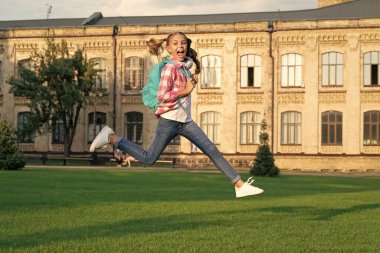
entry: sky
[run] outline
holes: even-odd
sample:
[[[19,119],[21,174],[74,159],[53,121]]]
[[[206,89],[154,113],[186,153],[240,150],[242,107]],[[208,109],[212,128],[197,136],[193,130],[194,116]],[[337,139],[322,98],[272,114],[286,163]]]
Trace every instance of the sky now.
[[[262,12],[282,10],[281,11],[308,9],[313,9],[317,7],[317,0],[190,0],[186,1],[170,0],[0,0],[0,20],[17,20],[69,18],[86,18],[95,12],[102,12],[104,17],[128,16],[150,16],[173,15],[231,13]],[[51,9],[49,14],[50,5]]]

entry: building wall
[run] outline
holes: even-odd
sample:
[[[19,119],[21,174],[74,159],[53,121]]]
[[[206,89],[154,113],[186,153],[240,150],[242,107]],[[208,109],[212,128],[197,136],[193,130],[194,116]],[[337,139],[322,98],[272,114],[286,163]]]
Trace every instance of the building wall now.
[[[163,38],[170,32],[180,30],[186,32],[193,42],[193,47],[198,53],[199,58],[210,54],[222,56],[222,83],[220,89],[202,89],[199,84],[192,94],[192,111],[194,120],[200,125],[200,115],[204,112],[213,111],[221,114],[221,137],[217,147],[234,166],[245,168],[253,158],[258,145],[240,145],[240,113],[247,111],[254,111],[260,113],[260,117],[268,122],[268,130],[271,145],[279,167],[283,169],[362,171],[380,170],[378,161],[380,152],[380,146],[363,146],[363,113],[372,110],[380,110],[380,87],[363,87],[363,54],[370,51],[380,51],[380,19],[365,20],[305,21],[301,22],[274,22],[274,30],[272,34],[267,30],[268,22],[258,22],[227,24],[211,24],[164,26],[120,26],[118,36],[112,37],[112,27],[70,28],[54,29],[57,40],[65,39],[73,52],[77,47],[84,48],[88,58],[101,57],[106,59],[108,91],[96,101],[96,111],[107,113],[107,124],[115,128],[117,133],[125,134],[125,113],[133,111],[141,112],[144,116],[143,137],[143,147],[148,148],[155,133],[157,121],[152,112],[142,104],[140,94],[127,95],[122,91],[125,80],[125,57],[136,56],[144,58],[144,79],[148,81],[148,74],[158,59],[148,53],[145,42],[152,37]],[[36,49],[43,49],[46,29],[22,30],[0,31],[1,92],[0,99],[0,115],[17,127],[17,113],[28,110],[25,99],[16,97],[9,93],[9,87],[5,81],[17,73],[17,62],[28,57]],[[343,116],[343,144],[334,146],[321,145],[321,113],[332,110],[339,111]],[[331,51],[343,53],[343,86],[322,87],[322,54]],[[261,88],[240,88],[240,57],[246,54],[255,54],[261,56]],[[281,56],[288,53],[296,53],[302,55],[302,87],[281,87]],[[210,166],[210,161],[198,150],[194,150],[190,142],[182,137],[180,145],[170,145],[165,151],[165,156],[176,157],[180,163],[190,166]],[[296,111],[302,113],[301,145],[281,145],[281,112]],[[87,152],[89,147],[88,140],[88,113],[94,112],[94,102],[90,101],[87,107],[83,110],[72,151],[77,152]],[[38,136],[34,144],[19,144],[24,151],[41,152],[62,151],[62,145],[51,145],[51,135]],[[113,93],[114,77],[116,84],[116,94]],[[113,112],[115,94],[116,113]],[[273,67],[270,52],[273,56]]]

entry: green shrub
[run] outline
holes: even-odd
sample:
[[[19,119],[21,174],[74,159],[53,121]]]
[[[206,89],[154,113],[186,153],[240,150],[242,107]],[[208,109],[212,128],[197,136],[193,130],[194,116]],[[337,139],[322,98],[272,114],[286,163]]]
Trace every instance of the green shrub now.
[[[25,159],[19,149],[17,142],[17,138],[16,131],[4,120],[0,120],[0,169],[7,170],[15,170],[22,169],[25,165]]]
[[[263,120],[261,124],[260,140],[260,144],[256,154],[252,168],[250,169],[250,173],[255,176],[275,176],[279,175],[279,169],[275,164],[275,160],[273,157],[273,155],[270,150],[269,143],[268,145],[269,136],[266,132],[266,125],[267,127],[265,120]]]

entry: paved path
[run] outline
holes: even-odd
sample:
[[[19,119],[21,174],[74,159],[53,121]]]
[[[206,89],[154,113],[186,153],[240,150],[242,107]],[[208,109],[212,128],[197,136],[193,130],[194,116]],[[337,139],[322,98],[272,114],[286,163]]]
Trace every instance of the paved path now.
[[[136,166],[132,167],[102,166],[89,166],[53,165],[26,165],[24,169],[56,169],[60,170],[69,169],[94,170],[111,170],[150,171],[168,171],[202,173],[221,173],[215,168],[200,168],[172,167],[151,166],[141,167]],[[380,176],[380,171],[362,172],[354,171],[356,172],[333,172],[325,171],[321,172],[305,171],[298,171],[281,171],[281,175],[305,175],[328,176]],[[235,168],[240,173],[249,173],[249,168]]]

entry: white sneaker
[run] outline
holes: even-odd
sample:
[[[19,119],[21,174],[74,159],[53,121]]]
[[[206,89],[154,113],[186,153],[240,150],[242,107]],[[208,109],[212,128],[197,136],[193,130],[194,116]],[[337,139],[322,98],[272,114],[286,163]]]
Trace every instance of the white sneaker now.
[[[236,198],[244,197],[252,195],[256,195],[260,194],[264,192],[265,191],[257,187],[250,185],[254,182],[253,177],[250,177],[240,188],[236,187],[235,186]]]
[[[116,133],[109,127],[107,126],[106,125],[96,137],[93,141],[90,147],[90,152],[94,152],[95,150],[96,149],[106,145],[109,144],[109,135]]]

